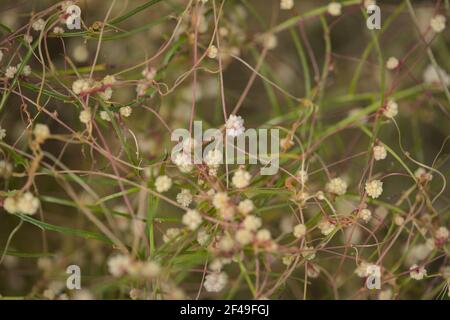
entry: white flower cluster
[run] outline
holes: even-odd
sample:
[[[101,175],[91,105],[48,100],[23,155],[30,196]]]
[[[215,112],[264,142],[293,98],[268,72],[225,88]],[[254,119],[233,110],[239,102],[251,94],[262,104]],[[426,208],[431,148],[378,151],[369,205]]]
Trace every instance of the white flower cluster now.
[[[429,65],[428,65],[423,74],[423,79],[426,84],[440,84],[442,78],[442,85],[446,86],[450,86],[450,76],[445,70],[438,66],[436,67],[431,64]]]
[[[412,265],[409,270],[410,272],[410,277],[415,280],[422,280],[426,275],[427,277],[427,270],[422,266],[419,267],[417,264]]]
[[[348,187],[346,182],[341,178],[334,178],[326,184],[326,190],[331,193],[333,193],[337,195],[344,195],[346,192]]]
[[[293,8],[294,6],[294,0],[280,0],[280,9],[283,10],[289,10]]]
[[[254,206],[253,201],[249,199],[245,199],[238,204],[238,210],[242,215],[246,215],[250,213],[250,212],[254,210]]]
[[[33,132],[35,139],[37,143],[42,144],[45,140],[49,138],[50,134],[50,131],[47,125],[38,123],[38,124],[35,125]]]
[[[335,16],[340,16],[342,13],[342,5],[338,2],[332,2],[330,3],[329,4],[327,10],[330,15]]]
[[[232,178],[232,183],[237,189],[246,188],[250,183],[251,177],[250,173],[246,171],[243,169],[238,169],[234,174]]]
[[[165,175],[161,176],[158,176],[155,181],[155,187],[157,192],[160,193],[168,191],[172,186],[172,179],[169,177]]]
[[[294,236],[297,238],[301,238],[305,236],[306,234],[307,229],[305,225],[303,224],[298,224],[294,227],[293,232]]]
[[[387,152],[385,147],[381,145],[377,145],[379,146],[375,146],[373,149],[374,158],[376,161],[383,160],[387,157]]]
[[[120,254],[110,257],[107,262],[109,271],[114,277],[120,277],[125,275],[129,275],[135,277],[151,278],[159,275],[161,268],[157,262],[153,261],[137,261],[133,259],[127,255]]]
[[[438,14],[430,20],[430,25],[433,31],[437,33],[439,33],[445,30],[446,26],[446,17],[442,15]]]
[[[365,185],[365,189],[368,195],[369,196],[375,199],[379,197],[382,194],[383,190],[383,182],[382,182],[379,180],[373,180],[371,181],[366,183]]]
[[[226,273],[223,272],[217,273],[218,272],[209,274],[205,277],[204,286],[207,292],[219,292],[223,290],[227,284],[228,282],[228,277]]]
[[[20,213],[24,214],[31,215],[35,214],[38,209],[40,205],[39,199],[34,196],[31,192],[25,192],[25,193],[12,196],[6,198],[3,205],[5,210],[9,213],[13,214]]]
[[[194,230],[198,228],[202,222],[203,221],[202,217],[198,211],[196,210],[187,210],[185,214],[183,215],[182,219],[182,223],[187,226],[190,230]]]
[[[386,117],[391,119],[395,117],[398,113],[398,104],[393,100],[389,100],[387,103],[385,110],[384,109],[383,113]]]
[[[178,203],[184,207],[189,207],[193,199],[193,196],[189,189],[182,189],[182,191],[181,192],[177,194],[176,199],[177,203]]]
[[[322,234],[326,236],[333,232],[335,228],[335,224],[331,223],[328,219],[323,219],[320,223],[319,221],[318,227]]]
[[[245,129],[244,125],[244,121],[241,116],[237,116],[232,114],[227,121],[225,126],[226,128],[226,132],[228,136],[236,137],[244,133]]]

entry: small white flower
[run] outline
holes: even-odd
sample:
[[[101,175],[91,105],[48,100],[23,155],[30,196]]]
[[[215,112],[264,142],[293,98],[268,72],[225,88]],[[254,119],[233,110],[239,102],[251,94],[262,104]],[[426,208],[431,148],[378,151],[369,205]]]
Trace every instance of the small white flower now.
[[[106,101],[107,101],[111,100],[113,92],[112,88],[111,87],[107,87],[104,91],[101,91],[98,93],[101,98]]]
[[[53,29],[53,33],[57,35],[60,35],[64,33],[65,32],[64,29],[58,26],[57,26]]]
[[[362,209],[359,213],[359,218],[360,218],[366,222],[366,223],[371,219],[372,215],[371,211],[370,210],[366,208],[367,209]]]
[[[330,15],[335,16],[340,16],[342,13],[342,6],[340,3],[336,2],[331,2],[328,6],[327,10]]]
[[[367,182],[365,185],[365,189],[368,195],[373,198],[375,199],[379,197],[382,194],[383,190],[383,182],[382,182],[379,180],[372,180],[374,181]]]
[[[181,172],[186,173],[192,172],[193,166],[190,154],[184,153],[185,152],[181,152],[176,154],[173,160],[174,164],[179,168]]]
[[[161,176],[158,176],[155,181],[155,187],[157,192],[160,193],[168,191],[171,188],[172,184],[172,179],[169,177],[165,175]]]
[[[222,272],[220,273],[216,273],[208,274],[205,278],[204,286],[207,292],[218,292],[222,291],[227,284],[228,282],[228,277],[226,273]]]
[[[39,124],[36,124],[34,128],[33,133],[35,137],[36,142],[40,144],[44,142],[50,135],[50,131],[47,125],[38,123]]]
[[[110,86],[116,83],[117,81],[115,77],[116,76],[110,75],[108,75],[103,78],[102,83],[105,85]]]
[[[399,60],[395,57],[391,57],[387,60],[386,64],[386,68],[389,70],[393,70],[396,69],[399,65]]]
[[[45,25],[45,21],[42,19],[41,19],[34,21],[32,24],[32,28],[36,31],[40,31],[44,29]]]
[[[319,221],[318,227],[322,234],[326,236],[333,232],[335,228],[335,225],[331,223],[331,222],[326,219],[323,219],[320,223]]]
[[[254,205],[252,201],[253,200],[247,199],[242,201],[238,204],[238,210],[241,214],[246,215],[250,213],[250,212],[254,210]]]
[[[271,240],[271,234],[269,230],[267,229],[262,229],[258,231],[256,235],[256,238],[258,242],[267,242]]]
[[[326,190],[331,193],[333,193],[337,195],[344,195],[346,192],[348,187],[346,182],[341,178],[335,178],[326,184]]]
[[[178,203],[184,207],[188,207],[191,203],[193,199],[193,197],[189,189],[184,189],[179,193],[177,194],[176,199],[177,203]]]
[[[78,95],[89,90],[90,88],[90,84],[88,80],[83,79],[79,79],[75,81],[74,82],[72,85],[72,91],[76,94]]]
[[[253,215],[248,215],[244,220],[242,224],[244,229],[246,229],[250,231],[255,231],[259,229],[262,225],[262,223],[261,218],[257,217]]]
[[[132,113],[132,108],[129,106],[123,106],[125,107],[121,107],[119,110],[120,115],[124,117],[129,117]]]
[[[254,237],[254,235],[250,230],[246,229],[240,229],[236,232],[235,237],[236,241],[240,244],[244,246],[252,242]]]
[[[5,74],[6,78],[11,79],[13,79],[15,76],[17,72],[17,67],[13,66],[8,66],[10,67],[7,67]]]
[[[444,242],[445,241],[449,238],[450,234],[449,235],[449,230],[445,227],[441,226],[436,232],[435,236],[437,240]]]
[[[19,213],[28,214],[26,215],[31,215],[35,214],[38,209],[40,205],[40,203],[39,199],[34,196],[33,195],[33,194],[29,192],[25,192],[23,195],[18,198],[17,205],[17,209]]]
[[[386,108],[383,112],[384,115],[388,118],[394,118],[398,113],[398,104],[393,100],[389,100],[386,106]]]
[[[409,270],[410,272],[410,277],[415,280],[421,280],[427,275],[427,271],[423,266],[419,267],[417,264],[412,265]]]
[[[178,228],[168,228],[163,236],[163,242],[166,243],[167,243],[175,239],[181,234],[181,230]]]
[[[183,215],[182,219],[182,223],[187,226],[190,230],[194,230],[198,228],[202,222],[203,219],[197,210],[187,210],[185,214]]]
[[[294,6],[294,0],[281,0],[280,3],[280,9],[283,10],[289,10],[293,8]]]
[[[387,156],[387,152],[384,146],[378,145],[380,146],[375,146],[373,149],[374,159],[377,161],[385,159]]]
[[[91,120],[92,117],[91,110],[88,108],[80,112],[79,118],[80,122],[85,123],[83,124],[88,124]]]
[[[115,277],[119,277],[127,273],[132,263],[131,259],[129,256],[120,254],[109,258],[107,263],[108,265],[109,272]]]
[[[218,243],[218,248],[222,251],[227,252],[231,251],[234,247],[235,243],[233,239],[232,238],[228,236],[225,236],[221,238]]]
[[[245,129],[244,125],[244,121],[241,116],[237,116],[233,114],[229,116],[229,118],[226,123],[226,132],[228,136],[236,137],[244,133]]]
[[[230,200],[228,196],[225,192],[217,192],[213,197],[213,205],[216,209],[221,210],[227,208],[230,204]]]
[[[301,238],[305,236],[306,234],[307,229],[305,225],[303,224],[297,224],[294,228],[293,233],[296,238]]]
[[[250,183],[251,177],[250,173],[242,169],[238,169],[234,174],[232,178],[232,183],[237,189],[246,188]]]
[[[207,52],[207,56],[212,59],[215,59],[217,57],[218,51],[217,47],[213,45],[212,45],[208,48]]]
[[[263,35],[261,40],[263,45],[269,50],[272,50],[276,48],[278,44],[278,39],[275,34],[270,33],[266,33],[268,34]]]
[[[211,238],[207,231],[204,229],[200,229],[197,234],[197,241],[201,246],[205,246]]]
[[[6,136],[6,130],[0,127],[0,140],[3,140]]]
[[[161,268],[159,264],[157,262],[153,261],[146,261],[142,266],[140,272],[141,275],[145,278],[150,278],[158,276],[160,274]]]
[[[109,114],[107,114],[109,113],[105,111],[101,111],[100,114],[100,118],[105,121],[110,122],[111,120],[111,118]]]
[[[32,71],[30,66],[29,65],[25,65],[22,70],[23,75],[28,77],[29,76],[31,75],[31,71]]]
[[[430,20],[430,25],[433,31],[437,33],[439,33],[445,30],[446,26],[446,17],[442,15],[438,14],[440,15],[437,15]]]
[[[29,44],[31,44],[33,40],[33,37],[32,36],[27,34],[28,35],[24,35],[24,41],[28,43]]]

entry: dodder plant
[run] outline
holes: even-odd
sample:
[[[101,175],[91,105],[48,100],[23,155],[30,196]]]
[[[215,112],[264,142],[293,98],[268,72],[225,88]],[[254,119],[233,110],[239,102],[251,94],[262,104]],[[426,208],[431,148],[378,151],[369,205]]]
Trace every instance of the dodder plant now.
[[[367,7],[376,1],[297,1],[215,0],[89,1],[1,2],[0,79],[1,140],[0,291],[6,298],[85,299],[119,298],[146,299],[212,298],[293,299],[432,299],[448,297],[449,270],[449,146],[450,84],[446,20],[450,7],[448,1],[382,1],[382,29],[366,29]],[[196,142],[208,145],[208,141],[187,140],[179,157],[171,160],[171,133],[180,127],[192,131],[194,121],[202,121],[204,129],[218,128],[223,135],[241,136],[246,128],[280,129],[279,171],[274,175],[259,176],[260,164],[223,164],[224,154],[211,149],[199,164],[189,162]],[[81,267],[82,290],[69,290],[65,284],[69,264]],[[67,28],[66,21],[73,18],[66,10],[73,5],[81,7],[80,30]]]

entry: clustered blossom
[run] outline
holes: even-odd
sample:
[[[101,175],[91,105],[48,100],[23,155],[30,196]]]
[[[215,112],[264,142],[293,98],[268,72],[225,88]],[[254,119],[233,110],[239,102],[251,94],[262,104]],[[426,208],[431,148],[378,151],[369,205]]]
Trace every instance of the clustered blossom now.
[[[39,199],[34,196],[31,192],[26,192],[22,194],[20,193],[6,198],[3,205],[4,208],[8,213],[13,214],[20,213],[28,215],[32,215],[36,213],[40,205]]]
[[[155,186],[156,190],[158,193],[162,193],[168,191],[172,186],[172,179],[169,177],[165,175],[161,175],[163,176],[158,176],[155,181]]]
[[[410,267],[410,277],[415,280],[422,280],[426,275],[427,277],[427,270],[422,266],[419,267],[417,264],[414,264],[414,265]]]
[[[446,17],[442,15],[438,14],[440,15],[437,15],[430,20],[430,25],[433,31],[437,33],[439,33],[445,30],[446,26]]]
[[[280,3],[280,9],[283,10],[289,10],[293,8],[294,6],[294,0],[281,0]]]
[[[153,261],[138,261],[133,259],[127,255],[120,254],[110,257],[108,260],[108,268],[110,273],[115,277],[120,277],[125,275],[129,275],[133,277],[137,277],[150,278],[158,276],[160,272],[161,268],[157,262]]]
[[[244,125],[244,121],[241,116],[238,116],[231,114],[228,119],[225,126],[226,128],[226,132],[228,136],[236,137],[244,133],[245,130]]]
[[[250,184],[251,176],[248,172],[242,169],[238,169],[234,174],[232,178],[232,183],[237,189],[245,188]]]
[[[17,67],[13,66],[8,66],[10,67],[7,67],[5,74],[6,78],[11,79],[13,79],[15,76],[18,70]]]
[[[394,118],[398,113],[398,104],[393,100],[389,100],[383,113],[387,118]]]
[[[303,224],[297,224],[294,228],[293,233],[296,238],[301,238],[305,236],[306,234],[307,229],[305,225]]]
[[[373,180],[371,181],[366,183],[365,188],[366,191],[368,195],[369,196],[375,199],[379,197],[382,194],[383,190],[383,183],[379,180]]]
[[[226,273],[222,272],[218,273],[213,273],[206,275],[204,283],[204,286],[207,292],[219,292],[223,290],[227,284],[228,282],[228,277]]]
[[[193,199],[193,197],[189,189],[184,189],[179,193],[177,194],[176,199],[177,203],[178,203],[184,207],[188,207],[191,203]]]
[[[340,16],[342,13],[342,5],[338,2],[331,2],[328,6],[328,13],[333,16]]]
[[[387,156],[387,152],[385,147],[380,145],[379,146],[375,146],[373,149],[374,159],[378,161],[380,160],[384,160]]]
[[[32,23],[32,28],[36,31],[42,31],[44,29],[45,25],[45,21],[43,19],[40,19],[36,20],[36,21]]]
[[[212,59],[215,59],[217,57],[218,51],[217,47],[213,45],[212,45],[208,48],[207,52],[207,56]]]
[[[194,230],[198,228],[201,224],[203,220],[201,216],[197,210],[187,210],[185,214],[183,215],[182,219],[182,223],[187,226],[190,230]]]
[[[178,237],[181,233],[181,230],[178,228],[168,228],[165,233],[164,232],[163,239],[164,243],[167,243],[173,240]]]
[[[333,178],[333,179],[329,181],[326,185],[326,190],[331,193],[333,193],[337,195],[344,195],[346,192],[348,187],[346,182],[341,178]]]
[[[246,215],[250,213],[250,212],[254,210],[254,205],[252,201],[253,200],[247,199],[242,201],[238,204],[238,210],[242,215]]]
[[[86,109],[81,111],[79,117],[80,122],[87,124],[91,121],[92,117],[91,111],[90,108],[86,108]]]
[[[335,225],[328,220],[327,219],[323,219],[318,225],[318,227],[322,234],[326,236],[333,232],[335,228]]]
[[[45,140],[49,138],[50,134],[50,131],[47,125],[38,123],[39,124],[36,124],[34,129],[33,132],[36,142],[40,144],[44,142]]]
[[[392,70],[396,69],[399,65],[399,60],[395,57],[391,57],[387,60],[386,65],[386,66],[388,70]]]
[[[372,216],[372,212],[369,209],[365,208],[366,209],[362,209],[359,213],[359,218],[360,218],[366,222],[366,223],[369,222]]]
[[[429,65],[428,65],[423,74],[423,79],[426,84],[441,84],[445,86],[449,86],[450,84],[450,76],[445,70],[438,66],[435,67],[435,66],[431,64]]]

